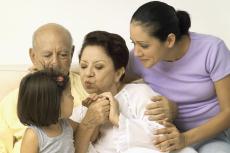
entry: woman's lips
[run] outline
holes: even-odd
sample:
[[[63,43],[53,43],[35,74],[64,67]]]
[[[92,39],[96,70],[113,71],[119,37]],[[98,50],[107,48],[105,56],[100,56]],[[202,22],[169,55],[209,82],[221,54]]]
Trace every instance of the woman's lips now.
[[[89,81],[85,81],[84,83],[86,88],[88,88],[92,87],[93,83]]]

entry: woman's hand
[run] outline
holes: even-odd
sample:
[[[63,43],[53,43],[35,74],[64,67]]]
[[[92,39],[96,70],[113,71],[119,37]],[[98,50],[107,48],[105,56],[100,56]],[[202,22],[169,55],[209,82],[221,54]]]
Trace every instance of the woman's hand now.
[[[163,151],[163,152],[176,150],[184,148],[186,145],[186,139],[184,134],[179,132],[179,130],[171,123],[167,122],[163,122],[163,125],[166,127],[161,129],[156,130],[154,134],[154,138],[153,142],[156,147],[161,151]]]
[[[94,102],[89,105],[87,112],[82,122],[83,122],[84,125],[90,128],[91,127],[96,127],[103,124],[109,120],[110,106],[110,101],[104,97],[100,98],[98,98],[97,101]]]
[[[87,97],[87,98],[82,101],[82,105],[88,108],[90,105],[91,104],[93,104],[91,103],[98,101],[96,100],[103,97],[99,95],[98,95],[95,93],[91,94]]]
[[[161,121],[166,120],[170,122],[172,122],[176,117],[177,112],[177,108],[176,104],[175,104],[167,99],[166,97],[162,96],[156,96],[151,99],[152,101],[151,103],[147,105],[145,113],[145,115],[147,115],[149,116],[149,120],[154,121]]]
[[[107,98],[108,100],[109,98],[110,104],[110,108],[109,119],[112,124],[116,126],[118,126],[119,120],[119,115],[120,115],[118,102],[117,101],[110,92],[104,92],[106,93],[102,93],[101,95]]]

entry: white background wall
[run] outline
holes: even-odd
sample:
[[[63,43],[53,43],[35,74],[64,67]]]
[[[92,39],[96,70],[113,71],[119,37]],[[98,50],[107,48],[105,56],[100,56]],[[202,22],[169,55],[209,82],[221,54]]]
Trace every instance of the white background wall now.
[[[28,48],[31,47],[31,38],[34,30],[41,25],[50,22],[55,22],[61,24],[71,31],[76,49],[73,62],[77,63],[77,54],[82,42],[84,35],[93,30],[104,30],[117,33],[123,36],[127,42],[129,49],[133,48],[129,38],[129,22],[134,11],[142,4],[150,0],[0,0],[0,65],[17,64],[31,64],[28,54]],[[192,21],[192,26],[191,31],[211,34],[220,37],[224,40],[228,47],[230,47],[230,0],[162,0],[174,6],[176,9],[185,10],[190,13]]]

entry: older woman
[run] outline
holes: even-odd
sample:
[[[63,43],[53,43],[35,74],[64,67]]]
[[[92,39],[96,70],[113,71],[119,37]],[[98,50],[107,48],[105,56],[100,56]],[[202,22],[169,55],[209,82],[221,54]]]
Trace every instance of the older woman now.
[[[90,94],[95,94],[86,100],[90,103],[88,111],[90,111],[91,105],[98,104],[106,97],[110,102],[110,110],[105,110],[105,114],[108,114],[108,122],[105,122],[98,126],[98,131],[95,129],[96,140],[90,148],[90,152],[108,152],[106,153],[133,151],[144,152],[148,151],[160,153],[152,143],[153,139],[152,132],[156,129],[163,128],[164,126],[154,121],[148,121],[147,116],[144,115],[145,105],[149,102],[151,97],[158,94],[145,84],[131,84],[123,85],[121,82],[125,74],[125,68],[128,62],[129,53],[124,40],[119,35],[101,31],[95,31],[86,35],[79,57],[80,61],[80,74],[81,80],[86,91]],[[87,110],[87,108],[83,106],[74,110],[72,118],[77,121],[80,122]],[[88,101],[94,101],[92,103]]]

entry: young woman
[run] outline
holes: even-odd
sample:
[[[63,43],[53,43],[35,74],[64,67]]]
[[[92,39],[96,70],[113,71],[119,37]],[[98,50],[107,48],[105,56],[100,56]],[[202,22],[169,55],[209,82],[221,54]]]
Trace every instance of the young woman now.
[[[155,143],[160,150],[165,151],[170,151],[192,145],[201,153],[222,152],[227,153],[230,149],[230,93],[230,52],[222,40],[213,36],[190,32],[189,29],[191,24],[189,14],[184,11],[177,11],[171,6],[165,3],[157,1],[153,1],[145,4],[138,8],[132,17],[130,27],[130,37],[134,45],[134,49],[130,54],[130,60],[127,69],[127,79],[130,80],[136,79],[141,77],[152,89],[165,97],[157,97],[158,105],[151,103],[148,107],[149,109],[145,113],[153,117],[152,120],[160,117],[158,114],[170,109],[168,105],[164,105],[159,101],[164,101],[166,96],[171,102],[163,104],[172,104],[177,105],[178,113],[174,123],[181,132],[171,130],[170,128],[166,128],[155,133],[163,135],[157,137]]]

